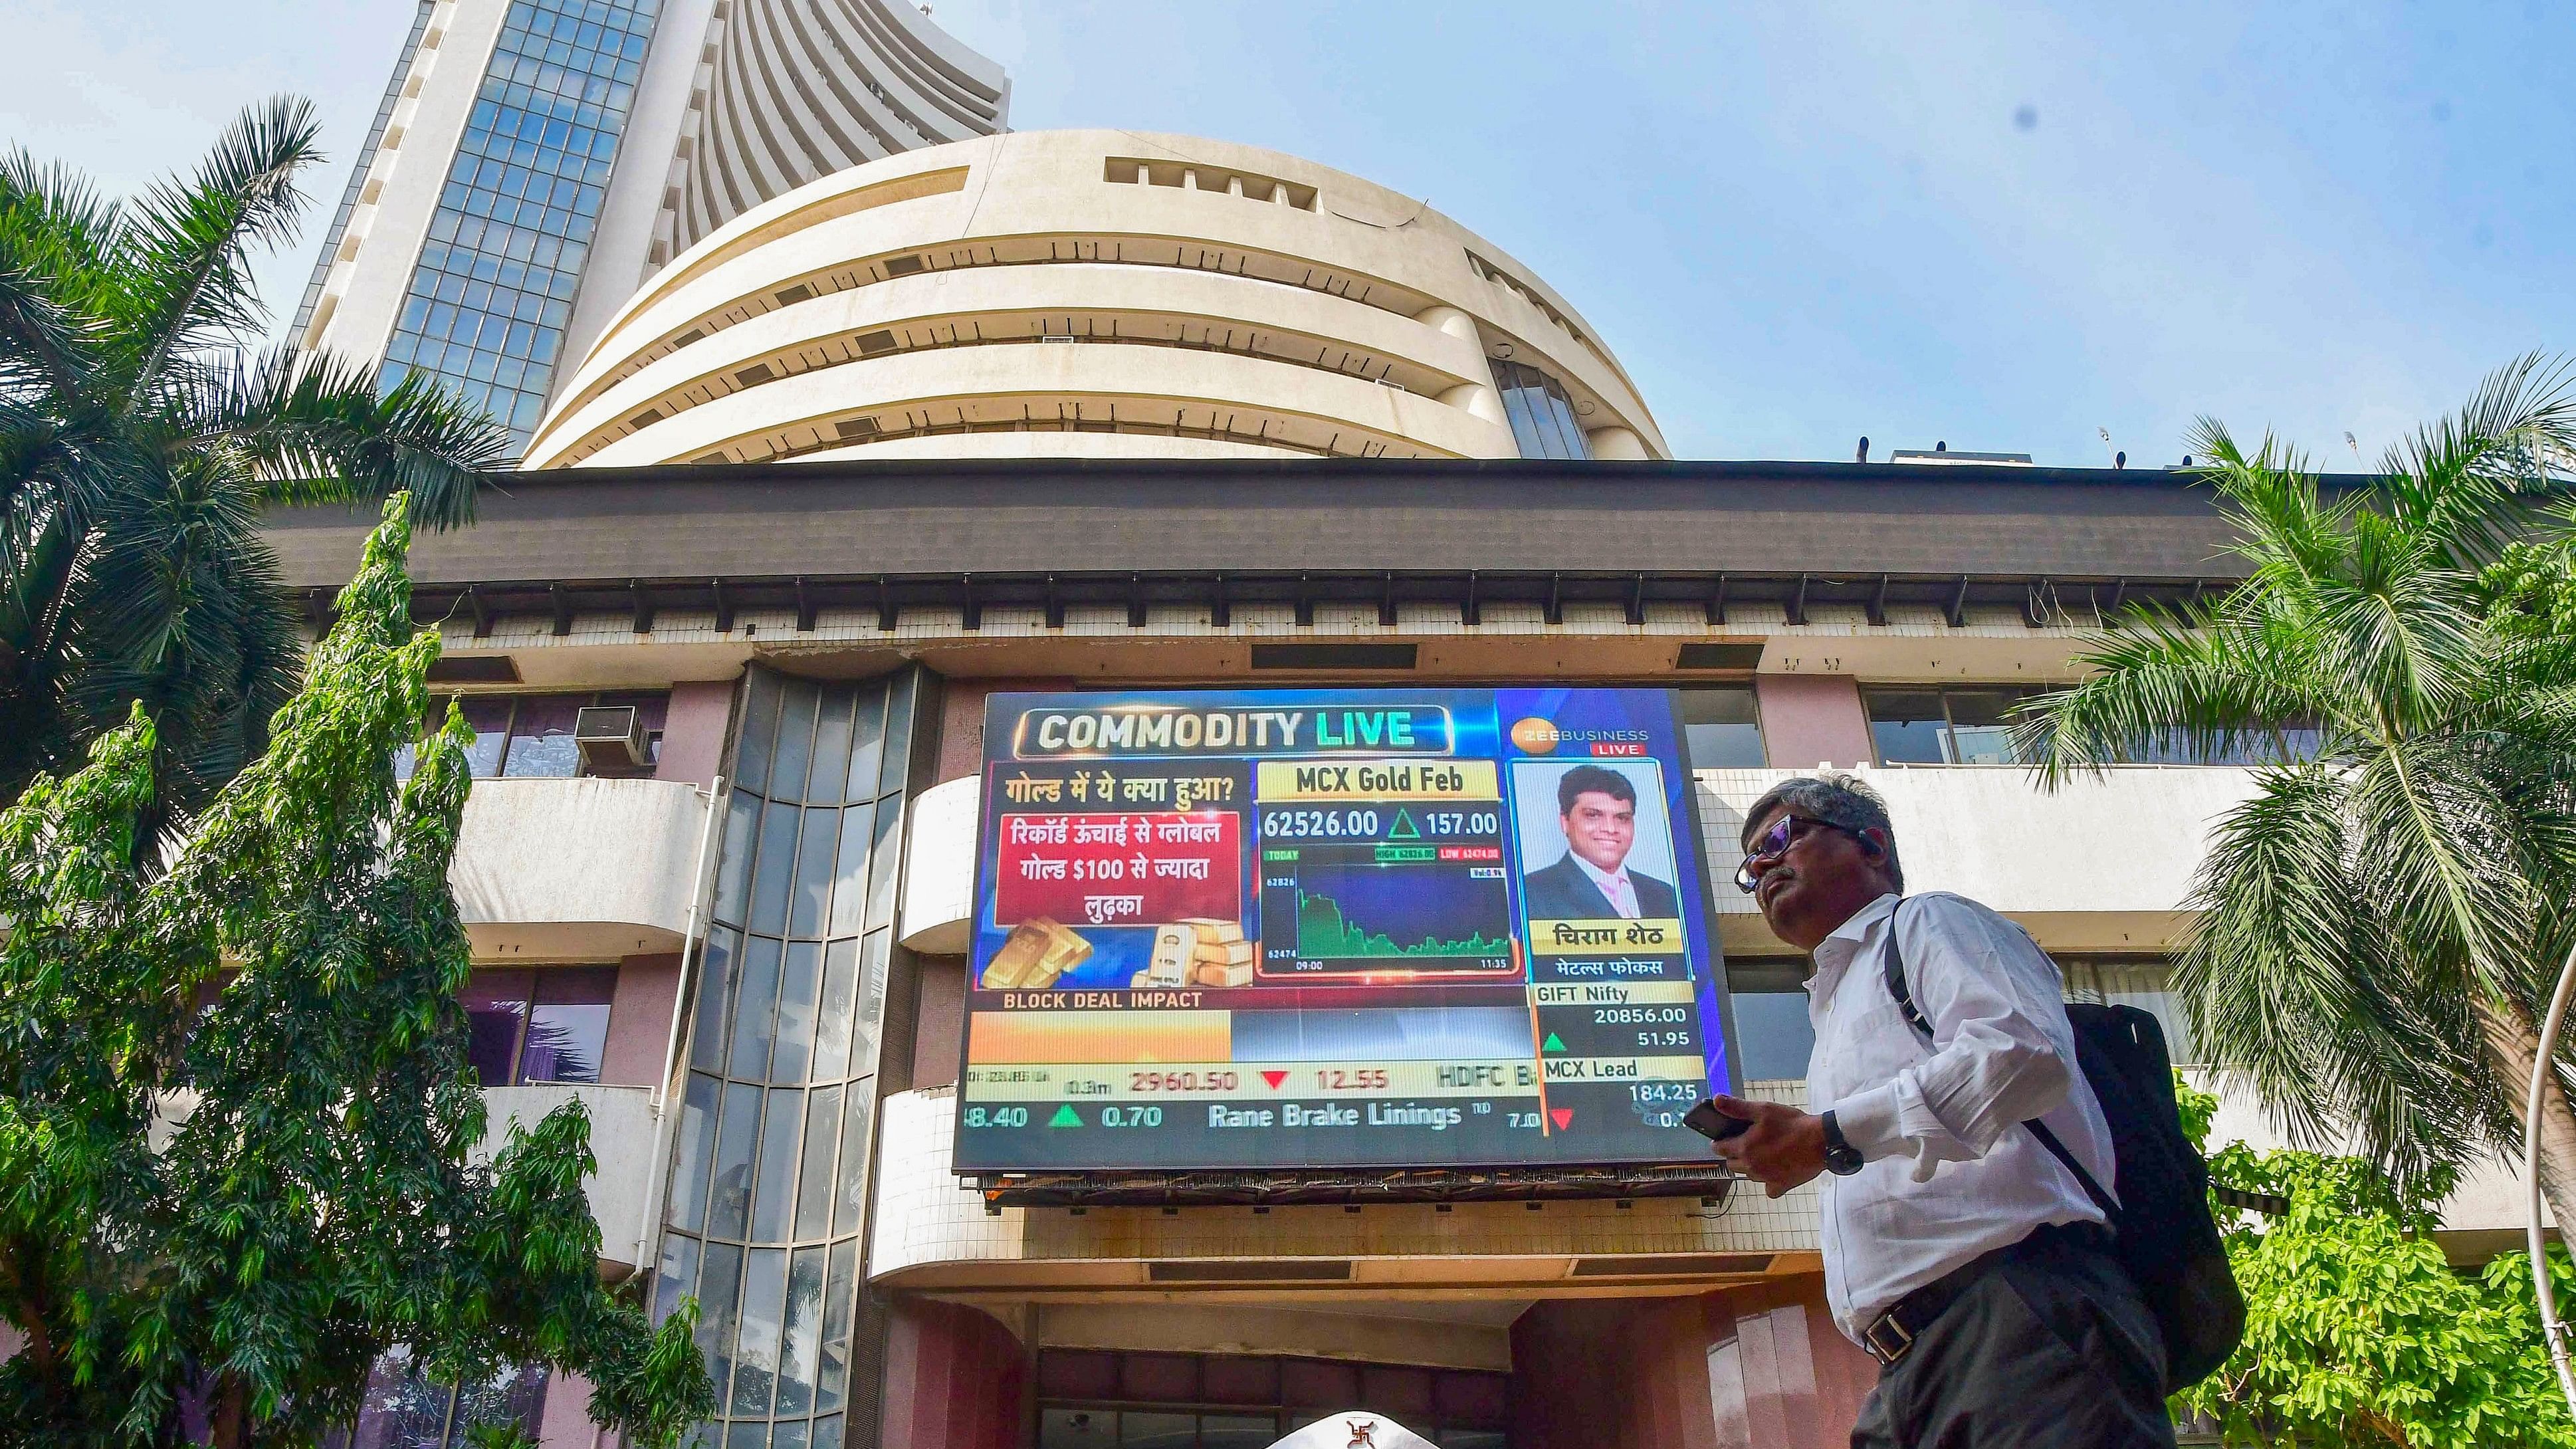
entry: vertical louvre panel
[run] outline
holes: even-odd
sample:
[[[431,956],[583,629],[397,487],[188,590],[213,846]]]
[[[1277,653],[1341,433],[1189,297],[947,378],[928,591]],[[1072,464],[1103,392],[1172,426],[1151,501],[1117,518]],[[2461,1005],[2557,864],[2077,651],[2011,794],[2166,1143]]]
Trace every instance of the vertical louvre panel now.
[[[692,1288],[705,1301],[698,1342],[718,1380],[718,1415],[691,1443],[781,1449],[874,1445],[881,1309],[866,1308],[864,1235],[879,1065],[897,972],[909,964],[893,947],[904,804],[923,709],[937,704],[920,670],[857,685],[786,678],[756,668],[747,687],[717,859],[713,912],[690,1008],[690,1072],[675,1125],[655,1305],[664,1313]]]

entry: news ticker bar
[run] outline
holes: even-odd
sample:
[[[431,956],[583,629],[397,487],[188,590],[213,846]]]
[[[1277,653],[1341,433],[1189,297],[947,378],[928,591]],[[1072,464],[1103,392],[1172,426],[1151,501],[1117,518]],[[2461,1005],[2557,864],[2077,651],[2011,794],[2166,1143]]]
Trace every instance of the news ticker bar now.
[[[1477,1097],[1537,1093],[1543,1086],[1574,1082],[1702,1083],[1706,1078],[1705,1060],[1693,1054],[1660,1056],[1511,1058],[1453,1062],[1385,1062],[1320,1065],[1311,1062],[1151,1064],[1106,1070],[1085,1066],[1025,1065],[997,1068],[969,1067],[964,1095],[977,1102],[1240,1100],[1317,1097]]]

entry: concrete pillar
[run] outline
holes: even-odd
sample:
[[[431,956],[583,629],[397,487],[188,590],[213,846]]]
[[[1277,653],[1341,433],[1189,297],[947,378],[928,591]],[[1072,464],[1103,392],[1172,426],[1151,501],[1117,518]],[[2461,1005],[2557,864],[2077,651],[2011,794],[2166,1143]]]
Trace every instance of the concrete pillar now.
[[[1612,425],[1588,431],[1586,435],[1593,458],[1597,460],[1649,460],[1651,456],[1639,436],[1624,426]]]
[[[1439,395],[1439,402],[1466,410],[1474,416],[1497,425],[1507,425],[1507,419],[1498,394],[1487,379],[1480,378],[1448,389]],[[1414,320],[1474,345],[1481,356],[1481,338],[1473,318],[1458,308],[1445,305],[1435,305],[1417,314]]]

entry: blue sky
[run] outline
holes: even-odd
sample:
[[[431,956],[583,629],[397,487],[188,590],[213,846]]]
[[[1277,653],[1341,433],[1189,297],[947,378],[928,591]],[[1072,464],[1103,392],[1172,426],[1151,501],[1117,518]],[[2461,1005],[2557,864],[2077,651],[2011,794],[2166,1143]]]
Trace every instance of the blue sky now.
[[[2331,466],[2350,466],[2346,430],[2369,456],[2417,420],[2457,405],[2484,371],[2530,348],[2576,351],[2576,89],[2551,74],[2576,43],[2576,14],[2556,5],[1508,4],[938,0],[936,20],[1012,69],[1015,127],[1104,125],[1205,134],[1293,151],[1421,197],[1509,250],[1574,302],[1624,360],[1681,457],[1848,459],[1855,444],[2017,450],[2058,465],[2107,463],[2102,428],[2139,463],[2175,461],[2195,414],[2286,433]],[[337,193],[412,12],[408,0],[0,1],[0,134],[128,189],[193,158],[242,101],[286,88],[316,97],[335,162],[314,183],[318,214]],[[319,237],[263,270],[274,302],[291,311]]]

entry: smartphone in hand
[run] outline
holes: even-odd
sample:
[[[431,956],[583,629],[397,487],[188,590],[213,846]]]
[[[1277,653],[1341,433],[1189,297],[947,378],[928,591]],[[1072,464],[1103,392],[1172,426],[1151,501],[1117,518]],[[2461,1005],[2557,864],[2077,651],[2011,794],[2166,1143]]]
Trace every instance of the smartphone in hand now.
[[[1688,1111],[1682,1119],[1683,1124],[1714,1142],[1726,1141],[1750,1129],[1753,1124],[1751,1119],[1731,1116],[1722,1112],[1714,1101],[1704,1100]]]

